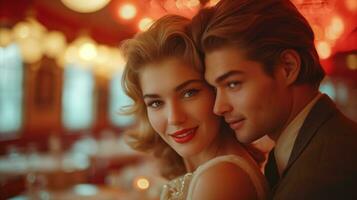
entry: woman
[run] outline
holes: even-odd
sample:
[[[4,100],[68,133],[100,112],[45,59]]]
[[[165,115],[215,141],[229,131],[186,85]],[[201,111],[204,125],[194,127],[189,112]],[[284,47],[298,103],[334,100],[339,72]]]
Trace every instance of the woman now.
[[[138,120],[137,129],[129,131],[129,135],[131,139],[130,144],[134,149],[152,152],[158,157],[167,161],[163,173],[166,177],[173,179],[163,189],[161,199],[203,199],[207,200],[214,199],[267,199],[267,186],[258,166],[243,147],[234,137],[233,132],[228,129],[221,118],[213,114],[215,95],[214,91],[205,81],[203,75],[203,67],[195,48],[194,44],[188,35],[190,20],[183,17],[171,15],[162,18],[152,25],[148,31],[139,34],[133,39],[125,41],[122,47],[127,62],[123,77],[123,86],[127,95],[133,99],[134,103],[127,111],[127,113],[134,114]]]

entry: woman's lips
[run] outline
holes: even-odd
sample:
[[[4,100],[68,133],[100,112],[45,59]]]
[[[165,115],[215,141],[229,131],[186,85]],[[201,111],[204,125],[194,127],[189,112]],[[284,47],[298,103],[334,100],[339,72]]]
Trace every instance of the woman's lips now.
[[[186,143],[193,139],[193,138],[195,135],[197,128],[196,126],[195,128],[187,129],[183,129],[175,132],[169,135],[172,137],[173,137],[174,141],[178,143]]]

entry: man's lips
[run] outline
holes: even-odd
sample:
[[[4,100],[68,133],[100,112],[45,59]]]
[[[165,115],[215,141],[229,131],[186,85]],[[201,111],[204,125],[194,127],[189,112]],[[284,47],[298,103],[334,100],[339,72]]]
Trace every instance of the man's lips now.
[[[246,119],[241,118],[243,119],[226,120],[226,121],[232,129],[237,130],[241,128],[242,127],[245,120]]]
[[[183,129],[179,130],[170,134],[169,134],[176,142],[181,143],[185,143],[189,141],[193,138],[198,127],[193,127],[195,128]]]

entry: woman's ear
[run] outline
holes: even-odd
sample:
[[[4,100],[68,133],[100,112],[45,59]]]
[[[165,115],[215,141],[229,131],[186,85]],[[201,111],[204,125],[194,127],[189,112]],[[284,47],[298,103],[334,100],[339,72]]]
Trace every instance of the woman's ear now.
[[[296,51],[291,49],[286,49],[288,50],[284,50],[280,55],[280,63],[281,63],[284,74],[284,77],[286,81],[287,85],[289,85],[293,84],[296,80],[299,74],[301,67],[301,61],[300,56]]]

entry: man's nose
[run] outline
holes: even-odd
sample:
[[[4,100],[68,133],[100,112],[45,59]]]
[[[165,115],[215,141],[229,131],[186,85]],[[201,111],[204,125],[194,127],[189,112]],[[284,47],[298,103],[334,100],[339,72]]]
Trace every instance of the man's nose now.
[[[216,96],[214,107],[214,110],[213,108],[214,113],[220,116],[222,116],[228,112],[230,112],[232,109],[232,107],[229,102],[226,96],[226,95],[221,92],[217,91]]]

